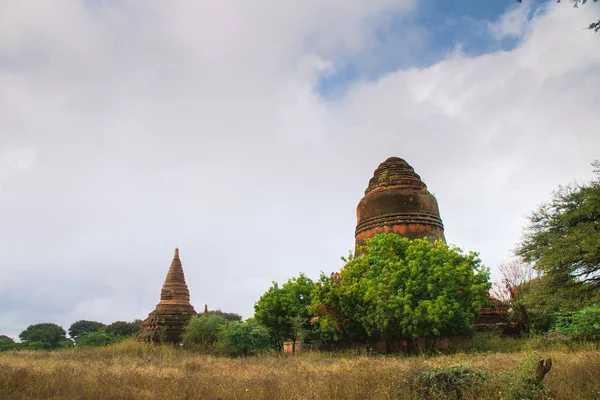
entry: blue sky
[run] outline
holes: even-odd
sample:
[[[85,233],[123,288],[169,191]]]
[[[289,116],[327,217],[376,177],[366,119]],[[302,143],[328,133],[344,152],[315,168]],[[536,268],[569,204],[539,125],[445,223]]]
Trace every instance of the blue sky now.
[[[359,53],[340,61],[332,72],[321,77],[316,89],[321,96],[328,99],[335,99],[343,96],[349,85],[358,80],[375,80],[395,70],[415,67],[422,68],[439,62],[458,49],[466,56],[475,56],[491,52],[512,50],[518,45],[520,38],[506,37],[499,40],[493,37],[486,25],[495,21],[508,11],[518,7],[529,10],[529,20],[536,8],[548,2],[541,0],[537,0],[518,4],[513,0],[420,0],[412,13],[383,16],[374,31],[374,39],[370,46]]]

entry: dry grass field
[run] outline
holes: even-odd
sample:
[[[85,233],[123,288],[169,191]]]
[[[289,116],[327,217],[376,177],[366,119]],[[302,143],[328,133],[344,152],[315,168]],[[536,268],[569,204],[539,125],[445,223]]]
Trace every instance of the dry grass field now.
[[[489,353],[410,357],[390,356],[364,356],[316,353],[293,356],[268,355],[235,359],[199,354],[179,349],[158,346],[152,347],[133,342],[125,342],[111,347],[49,351],[25,351],[0,353],[0,399],[286,399],[415,399],[420,398],[443,399],[450,398],[473,399],[600,399],[600,353],[595,347],[544,351],[519,351],[507,354]],[[541,357],[552,357],[554,363],[542,386],[537,386],[526,380],[532,375],[534,362]],[[466,371],[464,377],[436,375],[428,381],[433,371],[458,369]],[[477,371],[478,380],[469,385],[469,371]],[[432,387],[424,388],[422,382],[433,382]]]

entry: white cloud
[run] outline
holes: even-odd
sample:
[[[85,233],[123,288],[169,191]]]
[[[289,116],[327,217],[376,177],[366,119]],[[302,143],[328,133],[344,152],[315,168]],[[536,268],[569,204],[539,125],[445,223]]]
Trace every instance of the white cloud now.
[[[516,4],[500,17],[497,21],[489,22],[487,27],[489,32],[497,41],[505,38],[521,38],[526,32],[529,27],[529,15],[531,12],[533,6],[533,2],[526,2],[523,4]]]
[[[18,314],[1,314],[0,331],[14,332],[43,317],[68,326],[77,319],[142,318],[155,306],[174,246],[179,246],[194,306],[200,310],[205,305],[251,316],[253,304],[274,280],[281,281],[304,271],[313,277],[340,267],[339,257],[353,246],[355,208],[376,166],[391,154],[408,159],[438,198],[449,241],[467,249],[481,250],[484,263],[492,265],[507,257],[518,236],[526,214],[559,184],[589,176],[599,140],[596,135],[600,53],[595,35],[579,28],[593,15],[554,7],[531,22],[518,49],[470,58],[457,53],[430,68],[396,71],[373,83],[357,83],[340,102],[327,102],[314,91],[318,76],[372,44],[373,25],[382,14],[411,12],[416,2],[364,1],[283,3],[274,1],[249,2],[83,2],[63,0],[44,9],[33,2],[0,2],[0,148],[29,149],[34,156],[28,167],[27,179],[12,179],[10,201],[0,204],[0,297],[0,302],[21,310]],[[29,304],[21,292],[38,293]]]

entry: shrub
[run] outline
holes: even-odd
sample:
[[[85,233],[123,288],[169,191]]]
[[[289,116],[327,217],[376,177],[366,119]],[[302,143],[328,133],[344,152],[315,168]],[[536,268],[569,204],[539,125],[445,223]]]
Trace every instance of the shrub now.
[[[93,332],[81,334],[77,342],[77,347],[94,347],[105,346],[122,341],[124,337],[103,331],[98,332]]]
[[[216,343],[219,338],[220,327],[227,321],[224,316],[216,313],[205,313],[192,317],[189,322],[182,336],[182,340],[184,345],[188,346],[192,344],[200,344],[206,348],[210,348]]]
[[[487,379],[485,370],[475,369],[467,365],[457,364],[441,368],[423,370],[414,376],[413,381],[414,391],[418,394],[419,398],[428,399],[458,399],[463,398],[466,392],[473,392],[476,386],[485,384]]]
[[[222,327],[221,348],[225,353],[234,356],[247,356],[270,347],[270,340],[269,331],[264,327],[256,323],[248,321],[244,323],[240,322],[232,322]]]

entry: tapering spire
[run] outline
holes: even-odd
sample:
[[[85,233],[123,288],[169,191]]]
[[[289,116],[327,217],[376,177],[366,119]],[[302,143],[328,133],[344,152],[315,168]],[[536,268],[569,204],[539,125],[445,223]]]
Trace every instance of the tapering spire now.
[[[179,257],[179,249],[175,248],[174,256],[161,291],[160,301],[155,310],[150,313],[148,318],[143,323],[143,329],[147,334],[145,339],[153,342],[165,340],[165,341],[175,343],[180,341],[181,335],[187,322],[196,313],[193,307],[190,303],[190,297],[188,288],[185,279],[181,261]],[[160,329],[166,329],[166,337],[161,339],[158,333]]]
[[[161,301],[165,300],[174,301],[179,301],[183,304],[188,304],[190,300],[189,291],[185,279],[181,261],[179,257],[179,249],[175,248],[174,256],[161,292]]]

